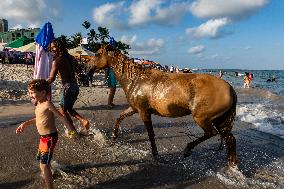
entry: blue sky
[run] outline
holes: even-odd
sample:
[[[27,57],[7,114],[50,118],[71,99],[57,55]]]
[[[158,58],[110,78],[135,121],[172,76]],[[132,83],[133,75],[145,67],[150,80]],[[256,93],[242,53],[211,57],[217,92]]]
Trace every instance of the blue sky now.
[[[161,0],[118,0],[114,1],[92,0],[17,0],[0,0],[0,17],[9,20],[9,28],[24,27],[41,27],[47,20],[53,24],[54,31],[57,36],[63,34],[69,36],[80,31],[85,37],[87,31],[80,25],[86,20],[90,22],[93,28],[100,26],[107,27],[114,38],[131,45],[130,56],[152,60],[165,65],[172,65],[180,67],[222,69],[228,68],[249,69],[267,69],[284,70],[284,0]]]

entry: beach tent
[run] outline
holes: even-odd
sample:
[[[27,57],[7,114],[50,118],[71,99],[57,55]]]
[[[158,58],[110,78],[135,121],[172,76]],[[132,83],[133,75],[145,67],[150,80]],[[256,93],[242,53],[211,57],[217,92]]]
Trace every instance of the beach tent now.
[[[35,42],[31,42],[33,43],[30,43],[21,47],[17,48],[14,48],[14,50],[22,52],[31,52],[36,53],[36,46]]]
[[[78,47],[71,49],[68,50],[69,54],[76,57],[80,57],[80,56],[85,58],[89,58],[96,55],[95,54],[95,53],[87,49],[82,46],[78,46]]]
[[[6,43],[0,43],[0,51],[3,51],[4,47],[5,47]]]
[[[146,60],[147,61],[142,61],[142,65],[149,65],[156,64],[152,61]]]
[[[22,37],[9,43],[5,45],[5,48],[18,48],[22,46],[26,45],[34,41],[32,40],[34,39],[30,39],[24,36],[25,37]]]

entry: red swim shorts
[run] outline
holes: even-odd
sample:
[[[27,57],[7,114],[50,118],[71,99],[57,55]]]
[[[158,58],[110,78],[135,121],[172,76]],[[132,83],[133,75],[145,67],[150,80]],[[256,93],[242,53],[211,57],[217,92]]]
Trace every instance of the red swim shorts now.
[[[58,139],[58,133],[56,132],[54,133],[53,133],[45,135],[41,135],[39,145],[37,156],[37,158],[35,158],[41,162],[39,163],[45,164],[49,164],[51,160],[53,153],[55,147]]]

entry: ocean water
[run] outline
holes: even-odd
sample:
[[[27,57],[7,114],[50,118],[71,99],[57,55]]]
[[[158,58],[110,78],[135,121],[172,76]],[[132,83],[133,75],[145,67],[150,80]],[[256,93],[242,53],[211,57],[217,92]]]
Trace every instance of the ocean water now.
[[[223,79],[230,83],[236,90],[238,95],[237,115],[237,119],[246,122],[253,124],[256,130],[275,135],[284,139],[284,71],[280,70],[237,70],[229,69],[224,71]],[[253,73],[253,78],[251,87],[247,89],[243,89],[243,78],[245,72]],[[203,73],[207,73],[219,76],[219,70],[210,70],[204,69],[202,70],[197,70],[194,72]],[[272,77],[272,76],[276,76],[276,82],[267,82],[268,79]],[[236,76],[235,72],[239,72],[239,76]]]

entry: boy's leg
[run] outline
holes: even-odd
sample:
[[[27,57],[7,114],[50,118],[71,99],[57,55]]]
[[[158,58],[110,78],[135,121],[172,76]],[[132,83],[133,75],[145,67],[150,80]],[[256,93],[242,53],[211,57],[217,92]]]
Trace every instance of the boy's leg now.
[[[53,189],[53,181],[52,174],[50,166],[50,164],[44,164],[40,163],[40,168],[43,174],[43,178],[44,178],[47,189]]]
[[[79,120],[81,125],[82,125],[84,130],[82,131],[85,132],[85,134],[87,134],[90,126],[90,122],[85,118],[83,117],[77,112],[73,109],[67,111],[74,117]]]

